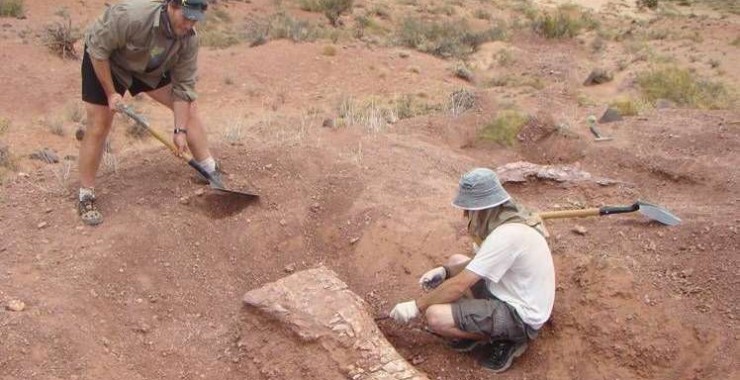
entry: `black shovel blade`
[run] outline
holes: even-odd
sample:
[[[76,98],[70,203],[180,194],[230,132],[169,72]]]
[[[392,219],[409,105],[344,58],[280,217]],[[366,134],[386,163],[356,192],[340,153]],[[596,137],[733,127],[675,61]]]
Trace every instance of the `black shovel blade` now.
[[[219,193],[228,194],[238,195],[241,196],[255,199],[259,198],[259,195],[254,193],[243,191],[230,190],[223,187],[214,185],[214,183],[211,183],[211,188],[217,192]]]
[[[682,220],[663,208],[653,204],[643,201],[638,200],[637,203],[639,206],[639,212],[647,217],[651,219],[659,222],[666,225],[673,226],[678,225]]]

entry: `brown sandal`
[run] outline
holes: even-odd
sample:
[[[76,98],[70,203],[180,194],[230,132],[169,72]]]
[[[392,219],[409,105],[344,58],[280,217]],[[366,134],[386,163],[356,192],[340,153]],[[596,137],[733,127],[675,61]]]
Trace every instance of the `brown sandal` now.
[[[103,216],[97,208],[95,201],[95,198],[89,198],[79,202],[78,207],[79,214],[83,222],[88,225],[93,226],[100,224],[103,220]]]

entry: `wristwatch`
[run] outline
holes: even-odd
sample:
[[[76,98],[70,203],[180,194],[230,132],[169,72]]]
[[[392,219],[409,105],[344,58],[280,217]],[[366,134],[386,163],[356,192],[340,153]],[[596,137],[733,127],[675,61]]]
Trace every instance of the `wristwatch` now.
[[[178,133],[187,134],[187,130],[183,128],[179,128],[175,127],[173,133],[176,134],[180,134]]]

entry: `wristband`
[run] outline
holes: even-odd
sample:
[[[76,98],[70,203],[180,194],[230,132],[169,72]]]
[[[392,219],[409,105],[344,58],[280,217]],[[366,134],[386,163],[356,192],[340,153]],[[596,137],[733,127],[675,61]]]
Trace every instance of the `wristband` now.
[[[178,133],[187,134],[187,130],[183,128],[175,128],[173,132],[175,134],[180,134]]]
[[[449,267],[445,265],[442,266],[445,271],[445,280],[450,278],[451,276],[451,272]]]

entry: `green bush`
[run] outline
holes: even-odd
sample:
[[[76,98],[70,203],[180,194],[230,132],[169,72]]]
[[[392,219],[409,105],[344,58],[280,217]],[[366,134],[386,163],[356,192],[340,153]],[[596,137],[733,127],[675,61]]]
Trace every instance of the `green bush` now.
[[[532,25],[536,33],[550,39],[563,38],[570,38],[579,34],[582,29],[593,29],[597,27],[597,22],[593,19],[589,13],[583,11],[577,6],[566,5],[558,7],[554,12],[544,12],[538,15],[533,22]]]
[[[350,13],[353,7],[353,0],[301,0],[301,9],[311,12],[322,12],[327,18],[332,26],[339,26],[339,17],[346,13]]]
[[[517,136],[523,126],[524,127],[531,118],[527,115],[514,110],[503,110],[498,114],[496,118],[484,126],[481,132],[481,138],[493,141],[506,146],[512,146],[515,144]]]
[[[637,80],[645,97],[652,102],[661,98],[670,100],[680,105],[706,109],[720,109],[729,108],[734,105],[734,97],[723,84],[697,78],[696,75],[685,69],[670,66],[656,69],[639,74]]]
[[[20,18],[24,16],[24,9],[23,0],[0,0],[0,17],[13,17]]]

